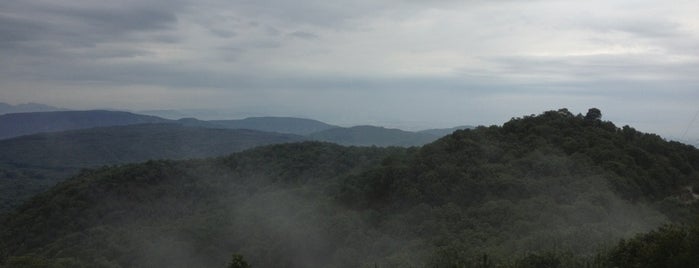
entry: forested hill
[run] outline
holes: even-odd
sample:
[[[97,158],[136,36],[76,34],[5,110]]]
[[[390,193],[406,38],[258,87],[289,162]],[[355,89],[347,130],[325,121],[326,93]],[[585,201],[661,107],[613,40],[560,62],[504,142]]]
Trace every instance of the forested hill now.
[[[61,168],[72,167],[79,168],[139,162],[154,159],[177,159],[200,158],[224,155],[262,145],[289,142],[297,142],[305,139],[301,136],[242,129],[223,129],[187,127],[176,124],[141,124],[137,125],[105,127],[30,135],[0,141],[0,163],[8,163],[49,168]]]
[[[452,133],[457,130],[470,129],[476,128],[474,126],[466,125],[462,125],[464,126],[459,126],[448,128],[442,128],[428,129],[417,131],[416,133],[433,135],[440,138],[447,135]]]
[[[141,124],[134,125],[94,128],[28,135],[0,141],[0,213],[8,211],[35,194],[45,190],[57,182],[75,174],[82,168],[91,168],[107,165],[142,162],[153,159],[185,159],[209,157],[225,155],[258,146],[271,144],[302,141],[306,138],[296,135],[264,132],[251,130],[186,127],[176,124]]]
[[[503,125],[461,130],[420,148],[355,148],[312,142],[269,146],[210,160],[154,161],[85,172],[32,199],[0,223],[0,261],[10,265],[35,262],[91,267],[224,267],[233,252],[241,254],[255,267],[626,267],[610,258],[633,255],[637,244],[623,244],[613,251],[605,251],[619,241],[669,222],[683,222],[697,215],[698,205],[691,190],[699,181],[699,152],[695,148],[599,120],[601,115],[592,110],[585,116],[572,114],[565,109],[511,120]]]
[[[670,196],[683,193],[687,188],[699,183],[699,150],[689,145],[673,141],[669,142],[654,134],[641,133],[628,126],[619,128],[611,122],[601,120],[597,117],[574,115],[565,109],[557,111],[549,111],[537,116],[528,116],[513,119],[502,126],[480,127],[474,130],[460,130],[425,147],[412,157],[382,168],[381,172],[408,176],[382,176],[385,186],[385,193],[372,193],[382,199],[405,192],[411,192],[410,196],[395,197],[403,201],[407,198],[419,202],[434,198],[441,199],[460,193],[451,185],[442,191],[430,192],[431,188],[449,183],[466,183],[465,178],[475,177],[480,184],[483,178],[489,178],[491,182],[496,178],[525,178],[540,171],[549,172],[565,171],[575,167],[585,167],[575,171],[579,174],[595,172],[603,176],[616,192],[627,200],[662,200]],[[475,191],[471,196],[487,195],[474,185],[464,186]],[[528,164],[527,160],[538,160],[542,162],[539,166]],[[398,189],[414,183],[415,189]],[[428,177],[421,177],[425,174],[433,175]],[[447,171],[444,167],[452,167]]]
[[[214,160],[164,161],[153,161],[85,172],[34,198],[0,224],[0,263],[15,255],[35,254],[40,257],[57,258],[56,263],[68,263],[67,267],[128,267],[222,267],[230,255],[230,249],[245,247],[252,252],[257,252],[260,261],[258,267],[277,267],[284,264],[317,264],[326,262],[331,256],[315,255],[328,253],[331,248],[324,249],[327,228],[351,228],[353,215],[336,210],[332,202],[332,194],[324,195],[325,186],[339,183],[341,176],[356,173],[390,155],[404,150],[396,148],[347,148],[332,144],[310,143],[291,144],[264,147]],[[285,255],[287,251],[296,251],[295,256]]]

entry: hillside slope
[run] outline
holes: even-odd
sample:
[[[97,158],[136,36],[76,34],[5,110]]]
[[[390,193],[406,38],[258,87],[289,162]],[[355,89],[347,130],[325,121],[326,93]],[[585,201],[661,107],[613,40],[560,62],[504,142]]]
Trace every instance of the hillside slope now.
[[[301,136],[240,129],[219,129],[195,127],[187,127],[175,124],[141,124],[125,126],[106,127],[31,135],[0,141],[0,162],[7,163],[47,167],[90,167],[138,162],[154,159],[176,159],[199,158],[223,155],[262,145],[287,142],[294,142],[304,140]]]
[[[449,128],[445,128],[427,129],[418,131],[415,133],[427,134],[435,136],[440,138],[449,134],[453,133],[454,131],[466,129],[472,129],[476,127],[468,125],[464,125],[462,126],[458,126]]]
[[[294,135],[245,130],[234,130],[186,127],[174,124],[143,124],[135,125],[95,128],[29,135],[0,141],[0,212],[7,211],[32,195],[41,191],[65,177],[76,174],[80,169],[108,165],[140,162],[153,159],[177,159],[200,158],[224,155],[262,145],[302,141],[303,137]]]
[[[583,163],[589,163],[608,172],[607,182],[627,200],[660,200],[675,193],[692,184],[699,182],[699,151],[692,146],[673,141],[669,142],[654,134],[641,133],[628,126],[618,128],[612,122],[586,119],[580,115],[576,116],[564,109],[557,111],[549,111],[537,116],[528,116],[511,120],[500,127],[479,127],[474,130],[461,130],[449,135],[422,149],[423,155],[404,164],[416,170],[400,171],[391,171],[397,173],[420,174],[426,172],[419,169],[429,162],[431,166],[447,165],[467,168],[469,173],[484,167],[489,169],[480,171],[485,174],[498,175],[491,165],[520,161],[526,155],[538,152],[545,157],[559,155]],[[408,181],[423,184],[431,183],[420,179],[401,177],[401,186]],[[519,174],[532,173],[529,168]],[[444,193],[429,195],[445,197]],[[390,192],[400,192],[397,188]],[[440,180],[446,179],[441,175]]]
[[[511,120],[503,125],[458,131],[421,148],[349,148],[314,142],[268,146],[217,159],[178,161],[151,161],[147,163],[87,171],[32,199],[0,223],[0,262],[36,257],[49,262],[69,262],[94,267],[223,267],[232,253],[241,253],[255,267],[436,267],[469,266],[542,267],[543,263],[557,263],[562,267],[589,267],[593,260],[597,267],[610,267],[599,250],[633,234],[654,228],[669,220],[680,222],[699,211],[698,202],[682,192],[699,181],[699,151],[690,146],[664,140],[655,135],[638,132],[629,127],[618,128],[610,122],[576,116],[564,109]],[[551,251],[569,254],[562,257],[544,254]]]
[[[223,267],[232,249],[245,247],[252,252],[257,252],[260,262],[256,267],[271,267],[291,263],[308,267],[316,266],[332,256],[315,255],[328,253],[321,229],[334,225],[337,229],[350,224],[338,210],[337,217],[328,222],[321,222],[328,213],[334,214],[333,206],[317,197],[318,186],[337,180],[339,175],[354,173],[401,149],[343,148],[333,144],[305,143],[261,148],[224,158],[204,161],[150,161],[146,163],[85,172],[74,178],[31,200],[3,222],[0,229],[0,263],[12,255],[32,253],[53,258],[65,258],[82,262],[91,267]],[[294,260],[277,259],[289,249],[299,253]],[[90,252],[86,251],[86,246],[97,250]],[[305,186],[316,185],[305,191]]]

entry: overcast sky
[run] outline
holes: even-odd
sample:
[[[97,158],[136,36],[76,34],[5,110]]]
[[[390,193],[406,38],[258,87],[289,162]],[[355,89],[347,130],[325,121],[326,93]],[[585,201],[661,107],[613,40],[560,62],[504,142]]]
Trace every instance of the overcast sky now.
[[[601,109],[605,119],[678,139],[687,131],[692,139],[699,138],[699,126],[689,126],[699,106],[699,1],[543,1],[359,0],[343,1],[312,0],[278,1],[250,0],[130,0],[108,1],[64,0],[1,0],[0,5],[0,101],[11,103],[38,102],[73,109],[103,108],[142,109],[225,109],[251,115],[283,115],[308,117],[339,124],[367,123],[409,128],[422,127],[442,127],[465,124],[500,124],[513,117],[565,107],[578,114],[593,106]]]

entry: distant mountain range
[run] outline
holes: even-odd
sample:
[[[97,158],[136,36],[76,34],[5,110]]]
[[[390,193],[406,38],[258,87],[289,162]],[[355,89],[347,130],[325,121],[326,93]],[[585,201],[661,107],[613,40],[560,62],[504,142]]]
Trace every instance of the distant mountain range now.
[[[161,109],[157,110],[144,110],[130,111],[136,113],[156,116],[168,119],[176,120],[182,118],[197,118],[203,120],[217,120],[233,118],[243,118],[248,116],[248,113],[242,113],[234,110],[218,109]]]
[[[372,126],[360,126],[345,128],[310,119],[289,117],[255,117],[233,120],[201,120],[194,118],[183,118],[174,120],[153,116],[121,111],[91,110],[89,111],[66,111],[17,113],[0,115],[0,139],[4,139],[33,134],[88,128],[153,123],[170,123],[193,127],[233,129],[247,129],[260,131],[302,135],[313,139],[347,145],[368,146],[413,146],[425,144],[459,129],[472,128],[468,126],[442,129],[432,129],[415,132]]]
[[[462,125],[464,126],[460,126],[449,128],[443,128],[429,129],[418,131],[417,132],[417,133],[422,134],[428,134],[433,136],[442,137],[452,133],[455,131],[465,129],[472,129],[476,127],[469,125]]]
[[[66,110],[61,108],[51,106],[43,104],[35,103],[28,103],[13,105],[1,102],[0,103],[0,114],[16,113],[33,112],[59,111]]]
[[[0,141],[0,162],[31,166],[77,168],[138,162],[154,159],[177,159],[200,158],[228,154],[257,146],[276,143],[295,142],[305,140],[302,136],[242,129],[222,129],[191,127],[168,123],[166,124],[143,124],[94,128],[28,135]]]
[[[327,124],[316,120],[290,117],[252,117],[238,120],[215,120],[207,121],[214,124],[228,128],[235,129],[251,129],[272,132],[287,133],[301,135],[307,135],[312,133],[335,128],[338,128],[338,126]]]
[[[171,121],[166,119],[153,116],[135,114],[127,112],[99,110],[93,110],[89,111],[68,111],[46,112],[16,113],[0,115],[0,139],[10,138],[19,136],[46,132],[50,132],[97,127],[139,124],[148,123],[165,123]]]
[[[369,145],[378,146],[419,146],[435,140],[440,137],[426,133],[420,133],[405,131],[399,129],[395,129],[372,126],[357,126],[348,128],[333,128],[313,133],[307,136],[313,140],[325,141],[335,143],[342,145],[359,146],[365,146]]]
[[[309,119],[286,117],[256,117],[237,120],[218,120],[208,121],[191,118],[172,120],[151,116],[119,111],[94,110],[90,111],[66,111],[19,113],[0,115],[0,212],[10,209],[34,194],[42,191],[65,178],[76,174],[80,169],[119,164],[140,162],[153,159],[188,159],[223,155],[262,145],[313,140],[356,146],[419,146],[433,141],[457,129],[435,129],[415,132],[372,126],[340,127]]]

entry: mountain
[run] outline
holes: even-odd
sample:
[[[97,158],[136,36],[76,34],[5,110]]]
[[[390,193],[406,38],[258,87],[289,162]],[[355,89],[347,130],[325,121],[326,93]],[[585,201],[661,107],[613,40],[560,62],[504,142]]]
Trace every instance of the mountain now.
[[[190,127],[174,124],[141,124],[133,125],[95,128],[29,135],[0,141],[0,162],[7,163],[47,167],[91,167],[144,161],[154,159],[176,159],[199,158],[228,154],[257,146],[276,143],[293,142],[304,140],[301,136],[240,129],[234,130]]]
[[[422,145],[464,127],[458,127],[447,129],[432,129],[415,133],[401,130],[370,126],[359,126],[348,128],[342,128],[315,120],[309,119],[289,117],[253,117],[236,120],[200,120],[196,118],[184,118],[173,120],[152,116],[120,111],[93,110],[89,111],[72,111],[21,113],[0,115],[0,140],[30,134],[96,127],[128,125],[150,123],[173,123],[185,126],[211,128],[244,129],[300,135],[306,135],[313,139],[347,145],[370,146],[411,146]]]
[[[410,132],[401,130],[374,126],[357,126],[348,128],[333,128],[309,134],[307,137],[313,140],[323,141],[352,146],[419,146],[438,139],[439,137],[431,134]]]
[[[270,132],[287,133],[291,134],[306,135],[311,133],[338,127],[315,120],[290,117],[250,117],[245,119],[235,120],[215,120],[207,121],[223,127],[233,129],[249,129]]]
[[[323,246],[313,232],[323,218],[308,217],[303,222],[292,222],[297,216],[314,214],[316,209],[332,212],[324,200],[313,206],[314,196],[302,197],[304,183],[313,188],[307,194],[313,194],[318,190],[317,185],[337,180],[340,175],[354,173],[401,149],[345,148],[333,144],[305,143],[260,148],[223,158],[206,160],[172,161],[150,161],[145,163],[87,171],[37,197],[19,209],[17,216],[10,215],[0,226],[0,263],[13,260],[7,256],[61,248],[59,255],[76,268],[83,261],[87,267],[159,267],[170,265],[176,267],[212,267],[223,266],[235,241],[224,242],[226,236],[245,236],[249,241],[275,239],[278,246],[259,247],[259,254],[295,247],[302,251]],[[25,227],[26,232],[39,232],[31,237],[22,235],[18,229],[24,220],[35,219],[36,212],[47,217]],[[274,230],[286,224],[289,229],[296,229],[298,233],[288,237],[280,230]],[[338,218],[326,223],[340,228],[350,223]],[[160,228],[167,225],[182,226],[191,232],[176,227],[171,232]],[[38,226],[44,224],[56,225],[54,231]],[[306,237],[305,243],[299,243],[291,236]],[[83,252],[87,245],[97,250],[92,253]],[[124,235],[122,243],[115,241],[114,235]],[[208,245],[189,242],[200,240],[213,243]],[[200,248],[199,253],[189,254],[189,249]],[[111,252],[118,254],[105,259],[101,257]],[[87,258],[98,257],[93,261],[86,261],[77,255]],[[38,249],[38,243],[45,243],[46,248]],[[270,264],[284,260],[268,259]],[[125,254],[123,250],[132,251],[133,255]],[[213,242],[212,237],[223,238]],[[66,205],[67,210],[59,209]]]
[[[193,116],[185,112],[177,110],[141,110],[139,111],[135,111],[135,113],[149,115],[168,119],[175,120],[182,118],[193,117]]]
[[[418,131],[417,132],[417,133],[426,134],[432,135],[438,137],[442,137],[452,133],[455,131],[460,130],[467,129],[471,129],[475,128],[474,126],[466,125],[462,126],[460,126],[449,128],[433,129],[429,129]]]
[[[75,129],[80,129],[104,126],[108,126],[127,125],[149,123],[164,123],[169,121],[158,117],[130,113],[128,112],[99,110],[92,110],[90,111],[69,111],[47,112],[19,113],[0,115],[0,139],[5,139],[19,136],[45,132],[51,132]]]
[[[64,109],[55,107],[43,104],[35,103],[27,103],[15,105],[12,105],[5,103],[0,102],[0,114],[16,113],[37,112],[59,111],[66,110]]]
[[[682,223],[699,214],[699,203],[695,189],[699,188],[699,150],[691,146],[664,140],[657,135],[638,132],[629,126],[619,127],[595,117],[576,116],[564,109],[511,120],[503,125],[461,130],[419,148],[344,147],[327,143],[311,142],[265,146],[219,158],[203,160],[155,161],[86,171],[33,198],[0,221],[0,263],[10,266],[35,263],[82,267],[224,267],[236,252],[254,267],[611,267],[619,263],[613,256],[628,257],[651,252],[674,252],[655,248],[638,248],[638,239],[617,247],[619,241],[669,222]],[[678,252],[694,252],[689,247]]]
[[[29,135],[0,141],[0,212],[8,211],[32,195],[42,191],[66,177],[77,174],[80,169],[108,165],[140,162],[152,159],[183,159],[219,156],[262,145],[301,141],[303,137],[294,135],[245,130],[235,130],[188,127],[175,124],[143,124],[133,125],[95,128]]]
[[[190,118],[192,117],[188,118],[181,118],[177,120],[174,120],[171,122],[185,126],[194,127],[214,128],[218,128],[221,129],[226,127],[207,121],[203,120],[200,120],[196,118]]]
[[[135,111],[135,113],[142,114],[151,115],[155,116],[174,120],[182,118],[198,118],[204,120],[212,120],[230,118],[240,118],[245,117],[247,113],[236,112],[235,110],[221,109],[163,109],[161,110],[143,110]]]

